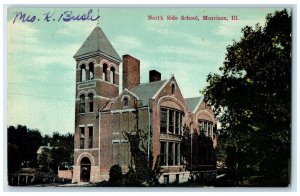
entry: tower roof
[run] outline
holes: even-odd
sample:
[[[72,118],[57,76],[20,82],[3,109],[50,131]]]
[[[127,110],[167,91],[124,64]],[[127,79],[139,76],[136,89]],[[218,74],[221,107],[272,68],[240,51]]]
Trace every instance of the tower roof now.
[[[104,33],[100,27],[95,27],[88,37],[79,49],[74,56],[74,58],[77,58],[81,56],[87,55],[93,53],[99,52],[104,54],[116,60],[121,61],[122,61],[120,57],[109,41]]]

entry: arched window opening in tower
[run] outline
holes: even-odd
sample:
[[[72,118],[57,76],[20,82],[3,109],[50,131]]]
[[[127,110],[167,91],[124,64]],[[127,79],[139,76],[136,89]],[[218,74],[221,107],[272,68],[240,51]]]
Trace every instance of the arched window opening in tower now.
[[[94,79],[94,63],[90,63],[89,66],[89,79],[92,80]]]
[[[110,79],[111,83],[115,84],[115,68],[113,67],[111,67],[110,75]]]
[[[107,64],[103,64],[103,80],[108,81],[107,72]]]
[[[81,75],[80,80],[81,82],[86,80],[86,67],[83,63],[83,65],[81,65],[81,74],[80,72]]]

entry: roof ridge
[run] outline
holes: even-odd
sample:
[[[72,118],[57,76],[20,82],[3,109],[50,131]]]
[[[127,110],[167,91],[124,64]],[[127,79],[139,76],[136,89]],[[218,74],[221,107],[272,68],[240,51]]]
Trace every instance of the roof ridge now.
[[[156,83],[161,82],[165,82],[167,79],[163,80],[162,80],[150,82],[141,83],[138,85],[143,85]]]

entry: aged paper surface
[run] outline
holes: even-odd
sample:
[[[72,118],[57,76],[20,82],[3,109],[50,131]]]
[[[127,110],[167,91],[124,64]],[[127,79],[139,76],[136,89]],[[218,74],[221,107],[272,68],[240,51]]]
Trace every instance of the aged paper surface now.
[[[239,69],[251,60],[254,67],[259,63],[267,67],[282,62],[274,60],[270,65],[264,59],[274,59],[273,56],[259,56],[266,51],[263,44],[272,44],[277,55],[285,55],[285,49],[291,46],[280,40],[291,40],[287,31],[279,31],[276,22],[284,21],[291,23],[292,7],[258,8],[237,7],[225,8],[135,7],[119,7],[111,8],[95,7],[75,8],[19,7],[8,7],[7,19],[8,57],[7,75],[8,85],[7,95],[8,157],[8,184],[14,186],[182,186],[190,187],[218,186],[287,186],[290,173],[290,157],[289,152],[290,132],[283,127],[286,134],[283,138],[280,129],[272,142],[278,142],[288,148],[284,152],[282,165],[273,170],[283,172],[283,179],[271,181],[269,176],[264,176],[269,170],[259,165],[254,168],[252,164],[235,159],[227,160],[231,157],[256,156],[245,150],[252,142],[254,138],[231,142],[235,149],[229,148],[221,132],[234,124],[221,124],[226,121],[216,113],[212,97],[204,97],[205,91],[210,84],[208,74],[223,74],[224,69],[219,69],[228,63],[228,74],[237,78],[247,76],[248,70]],[[256,110],[247,105],[241,114],[250,119],[247,125],[254,132],[267,125],[251,116]],[[291,96],[284,99],[285,103],[272,103],[277,97],[278,92],[271,92],[273,98],[266,102],[266,106],[280,108],[291,102]],[[291,57],[284,62],[288,65],[280,71],[288,77],[279,78],[283,83],[291,77]],[[271,31],[266,28],[268,14],[276,15]],[[290,109],[281,113],[286,116],[285,122],[290,123]],[[274,72],[265,72],[277,79],[278,71],[274,67]],[[273,38],[264,42],[262,36],[274,36]],[[287,87],[284,92],[290,92],[291,84],[287,82]],[[244,80],[249,83],[257,82],[249,77]],[[277,119],[277,112],[270,114],[270,118]],[[227,111],[228,105],[222,105],[222,110]],[[254,171],[258,173],[255,177],[248,174]],[[241,43],[241,47],[231,47],[237,43]],[[237,103],[242,103],[246,99],[238,99]],[[229,172],[229,166],[237,170]],[[271,35],[278,30],[279,34]],[[272,162],[261,162],[268,165]],[[237,55],[236,59],[229,55]],[[245,119],[237,119],[237,123]],[[258,146],[256,150],[264,147]],[[242,136],[250,134],[246,132]]]

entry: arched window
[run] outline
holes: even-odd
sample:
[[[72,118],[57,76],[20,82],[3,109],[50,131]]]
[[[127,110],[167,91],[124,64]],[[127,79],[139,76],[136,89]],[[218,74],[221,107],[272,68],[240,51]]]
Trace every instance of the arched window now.
[[[90,80],[94,79],[94,65],[95,64],[91,63],[89,65],[89,78]]]
[[[102,79],[106,81],[108,80],[107,73],[107,64],[103,64],[103,78]]]
[[[81,72],[80,81],[85,81],[86,79],[86,68],[84,64],[82,65],[81,66]]]
[[[123,100],[123,102],[124,106],[128,106],[128,97],[124,97]]]
[[[114,84],[115,82],[115,68],[113,67],[111,67],[110,76],[110,82]]]
[[[93,112],[93,94],[92,93],[88,95],[89,99],[89,112]]]
[[[85,113],[85,95],[81,95],[80,98],[80,113]]]
[[[171,86],[172,90],[172,94],[176,93],[175,92],[175,84],[173,82]]]

